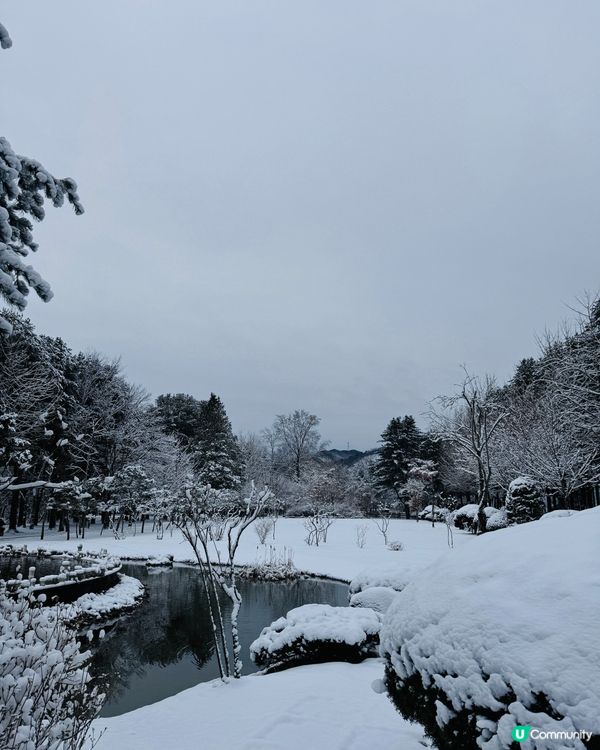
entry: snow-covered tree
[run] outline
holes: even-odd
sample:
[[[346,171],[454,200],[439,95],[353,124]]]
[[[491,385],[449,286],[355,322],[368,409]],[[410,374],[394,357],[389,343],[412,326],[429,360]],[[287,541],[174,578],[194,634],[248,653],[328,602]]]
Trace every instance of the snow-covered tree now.
[[[508,525],[524,523],[538,519],[545,513],[546,508],[539,485],[533,478],[526,476],[520,476],[513,480],[509,486],[506,497],[506,514]]]
[[[374,470],[378,485],[382,489],[392,490],[399,497],[400,488],[407,480],[411,461],[421,457],[423,436],[417,427],[414,418],[407,414],[404,418],[393,418],[382,434],[378,458]]]
[[[201,415],[201,436],[194,454],[194,464],[200,483],[204,485],[209,485],[215,489],[231,489],[239,485],[242,471],[240,450],[222,401],[212,392],[210,398],[202,402]]]
[[[238,620],[242,597],[237,585],[237,577],[235,560],[241,538],[245,531],[259,516],[270,500],[270,492],[266,489],[259,491],[252,486],[248,495],[242,498],[238,493],[225,490],[218,490],[206,485],[200,485],[192,481],[184,488],[174,511],[174,518],[182,533],[193,549],[199,568],[208,601],[218,664],[222,678],[241,677],[242,665],[238,625]],[[231,600],[232,608],[230,620],[233,651],[230,657],[224,622],[219,601],[219,589]],[[223,530],[224,548],[217,545],[213,531],[216,524]]]

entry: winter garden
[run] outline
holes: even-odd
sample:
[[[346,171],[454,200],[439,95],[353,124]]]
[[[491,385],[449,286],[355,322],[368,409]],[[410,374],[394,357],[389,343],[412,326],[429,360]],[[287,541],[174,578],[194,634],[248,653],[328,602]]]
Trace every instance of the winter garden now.
[[[506,383],[463,369],[460,383],[443,395],[431,394],[427,414],[395,416],[381,426],[380,441],[368,451],[334,449],[322,436],[326,421],[302,407],[265,418],[263,430],[236,434],[221,396],[166,393],[155,396],[130,380],[121,362],[95,351],[78,351],[61,338],[41,333],[25,314],[30,289],[45,302],[53,297],[48,282],[28,263],[46,206],[71,205],[76,215],[84,213],[75,181],[56,178],[35,160],[18,154],[6,138],[0,138],[0,353],[0,750],[147,750],[207,748],[422,749],[457,750],[574,749],[600,747],[600,440],[600,298],[591,294],[580,300],[569,325],[539,338],[539,352],[517,363]],[[13,41],[0,23],[0,46],[8,55]]]

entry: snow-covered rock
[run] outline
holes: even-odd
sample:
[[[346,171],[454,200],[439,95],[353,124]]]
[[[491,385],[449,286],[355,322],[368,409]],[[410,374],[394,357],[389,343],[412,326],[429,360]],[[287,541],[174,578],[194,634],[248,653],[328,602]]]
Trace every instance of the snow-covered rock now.
[[[329,661],[358,661],[377,654],[382,616],[372,609],[339,607],[323,604],[309,604],[294,609],[262,630],[260,635],[250,646],[251,657],[258,666],[274,671],[293,665]]]
[[[349,602],[351,607],[370,608],[382,614],[385,613],[398,593],[397,591],[388,587],[377,586],[371,587],[352,595]]]
[[[500,750],[512,747],[512,730],[515,725],[529,725],[541,731],[590,731],[600,735],[600,570],[597,564],[600,547],[600,507],[551,523],[530,523],[507,528],[500,533],[478,536],[473,543],[447,553],[423,571],[396,597],[386,614],[381,633],[381,650],[387,661],[387,686],[405,717],[422,722],[441,748]],[[584,748],[580,739],[547,740],[530,738],[528,748]]]

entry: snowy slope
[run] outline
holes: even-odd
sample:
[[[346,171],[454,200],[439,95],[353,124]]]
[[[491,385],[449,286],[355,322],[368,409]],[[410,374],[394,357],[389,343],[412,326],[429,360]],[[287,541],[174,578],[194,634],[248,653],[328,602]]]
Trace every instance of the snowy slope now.
[[[371,688],[371,682],[382,675],[382,662],[372,659],[357,665],[334,663],[299,667],[268,676],[249,676],[225,685],[217,681],[199,685],[160,702],[114,718],[96,720],[96,731],[107,728],[95,750],[217,750],[309,750],[313,748],[332,750],[423,750],[421,727],[404,722],[385,695],[378,695]]]
[[[454,711],[466,708],[478,714],[478,706],[496,716],[497,726],[489,722],[483,726],[479,746],[494,750],[510,747],[512,728],[517,724],[556,730],[588,730],[600,733],[600,507],[547,522],[533,522],[505,529],[478,538],[420,572],[394,600],[385,617],[381,635],[382,648],[401,680],[418,671],[425,684],[434,684],[446,694],[444,704],[438,706],[438,723],[446,723]],[[533,707],[535,694],[545,694],[561,722]],[[529,747],[558,747],[540,742]],[[576,741],[563,747],[584,747]]]

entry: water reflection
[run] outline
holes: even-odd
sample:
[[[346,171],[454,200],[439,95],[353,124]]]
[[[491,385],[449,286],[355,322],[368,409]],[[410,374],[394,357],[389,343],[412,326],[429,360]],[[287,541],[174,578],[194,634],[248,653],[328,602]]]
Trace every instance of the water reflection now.
[[[96,649],[92,668],[96,675],[102,675],[108,698],[101,715],[108,716],[117,715],[154,702],[199,683],[219,676],[212,638],[211,624],[201,581],[195,569],[181,566],[149,571],[143,566],[123,564],[123,571],[140,579],[146,587],[148,598],[137,610],[119,622]],[[303,580],[289,583],[241,582],[243,604],[239,620],[245,674],[256,670],[249,657],[248,648],[263,627],[295,607],[314,602],[345,606],[347,602],[347,587],[343,584],[319,580]],[[228,600],[224,596],[221,601],[225,617],[228,622],[230,611]]]

